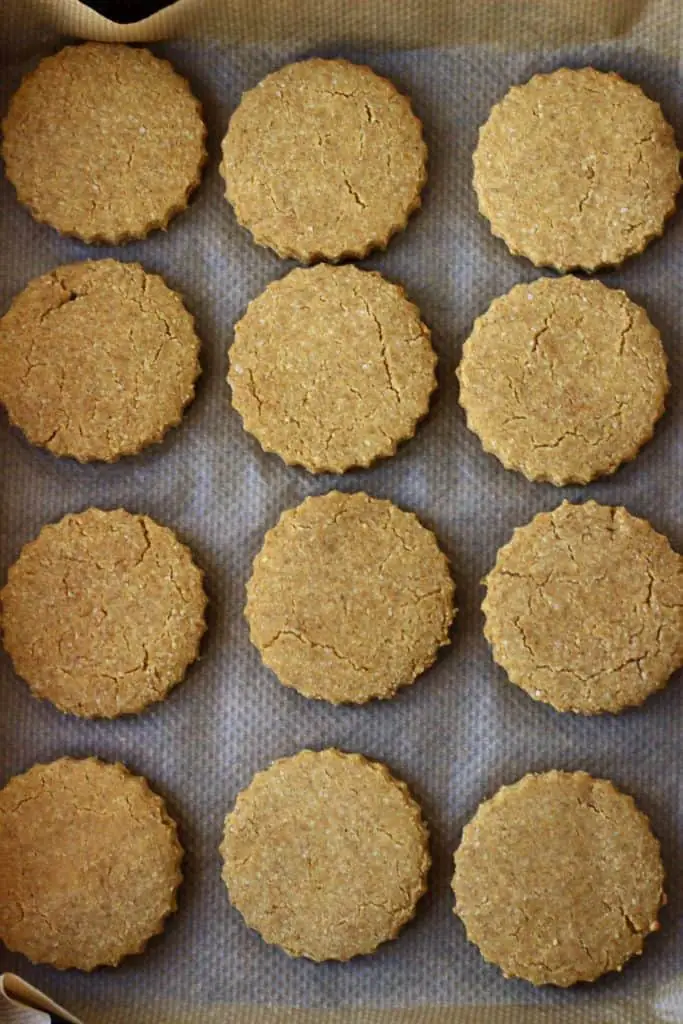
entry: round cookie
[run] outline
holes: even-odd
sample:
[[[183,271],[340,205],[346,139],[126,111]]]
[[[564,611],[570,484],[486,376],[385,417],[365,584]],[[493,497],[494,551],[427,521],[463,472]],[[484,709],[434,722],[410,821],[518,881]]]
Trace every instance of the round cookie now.
[[[647,98],[640,88],[614,73],[603,73],[589,67],[578,70],[562,68],[551,73],[535,75],[523,86],[514,86],[492,110],[480,133],[474,156],[474,184],[481,212],[490,222],[493,234],[503,239],[513,254],[528,257],[536,266],[551,266],[563,271],[579,268],[589,271],[615,264],[643,250],[650,240],[662,234],[666,218],[674,212],[676,196],[680,186],[679,155],[674,134],[657,103]]]
[[[65,48],[42,61],[35,70],[26,76],[11,101],[3,126],[2,154],[7,174],[21,200],[37,220],[84,241],[115,244],[146,236],[152,229],[165,228],[172,217],[186,208],[191,192],[197,187],[206,157],[204,125],[200,105],[186,82],[167,61],[156,58],[148,50],[117,44],[91,42]]]
[[[428,328],[421,322],[419,311],[405,296],[404,290],[374,272],[362,271],[350,265],[336,266],[321,264],[310,269],[298,269],[270,285],[249,306],[243,319],[236,326],[228,376],[234,405],[243,420],[245,429],[254,435],[265,450],[277,452],[287,464],[304,466],[308,471],[341,473],[352,467],[367,467],[378,458],[394,454],[398,443],[413,436],[418,420],[426,415],[436,382],[434,370],[436,362]]]
[[[15,299],[0,323],[0,400],[6,406],[11,422],[21,428],[31,442],[46,448],[58,456],[71,456],[82,462],[98,460],[110,462],[160,441],[168,429],[180,422],[185,406],[194,398],[194,382],[200,372],[198,353],[200,345],[192,318],[179,297],[156,275],[146,273],[140,265],[107,259],[63,266],[32,281]]]
[[[483,802],[463,831],[461,844],[456,852],[453,885],[456,901],[455,912],[462,920],[469,940],[476,944],[485,959],[501,967],[506,977],[519,977],[538,985],[567,987],[581,981],[590,982],[610,971],[620,971],[627,960],[641,953],[645,938],[659,927],[656,915],[666,900],[663,890],[664,873],[657,841],[644,814],[639,811],[631,797],[618,791],[610,781],[593,778],[584,772],[551,771],[540,775],[528,774],[512,786],[503,786],[492,799]]]
[[[105,763],[93,757],[83,760],[63,758],[50,764],[39,764],[11,780],[0,792],[0,938],[9,949],[23,954],[34,962],[89,971],[101,965],[117,965],[125,956],[142,952],[150,938],[163,930],[165,919],[176,907],[176,891],[181,881],[180,863],[183,855],[174,821],[169,817],[163,800],[150,789],[144,778],[130,774],[121,764]]]
[[[505,669],[510,680],[536,699],[550,704],[557,710],[586,714],[614,712],[640,704],[653,692],[662,688],[683,662],[683,558],[644,520],[632,516],[623,508],[611,508],[592,501],[578,506],[565,502],[551,513],[540,513],[526,526],[516,529],[510,542],[499,550],[494,568],[484,582],[488,591],[482,606],[486,618],[484,631],[495,661]]]
[[[226,195],[240,223],[249,230],[258,244],[268,246],[282,256],[305,262],[364,257],[372,249],[386,247],[392,234],[405,228],[410,213],[419,207],[421,190],[426,180],[426,153],[421,124],[412,111],[410,102],[387,80],[375,74],[370,68],[345,61],[313,58],[286,66],[271,74],[244,95],[232,116],[224,142],[221,170],[226,182]]]
[[[147,517],[119,510],[107,511],[92,508],[82,513],[68,515],[57,524],[44,526],[36,540],[26,545],[8,574],[8,582],[0,594],[4,646],[17,672],[29,685],[35,696],[49,700],[63,711],[88,718],[110,718],[141,711],[151,703],[162,700],[183,677],[188,665],[198,657],[200,640],[205,630],[204,612],[206,604],[201,572],[193,562],[190,551],[170,531]]]
[[[331,749],[320,751],[306,750],[273,763],[269,769],[257,773],[248,787],[238,795],[234,810],[227,816],[221,851],[224,861],[223,876],[232,904],[267,943],[281,946],[290,956],[303,956],[315,961],[342,960],[373,952],[382,942],[395,938],[404,924],[414,916],[417,902],[426,889],[426,879],[430,864],[428,833],[419,808],[405,784],[392,776],[384,765],[354,754]]]
[[[644,311],[622,291],[605,287],[602,283],[566,276],[517,285],[506,295],[495,300],[484,315],[478,318],[466,343],[457,373],[460,384],[460,403],[466,411],[468,427],[478,435],[485,450],[495,455],[506,468],[521,471],[529,480],[546,480],[555,484],[586,483],[600,475],[613,473],[621,463],[634,458],[642,445],[652,437],[655,422],[662,414],[669,385],[665,355],[658,332]]]
[[[276,526],[268,531],[248,583],[245,613],[252,641],[280,682],[307,697],[335,702],[361,704],[374,698],[391,698],[399,688],[411,683],[434,662],[439,648],[449,643],[449,630],[454,614],[454,586],[446,560],[432,532],[423,527],[413,514],[402,511],[389,501],[374,499],[363,493],[347,494],[334,491],[323,496],[309,497],[299,506],[284,512]]]

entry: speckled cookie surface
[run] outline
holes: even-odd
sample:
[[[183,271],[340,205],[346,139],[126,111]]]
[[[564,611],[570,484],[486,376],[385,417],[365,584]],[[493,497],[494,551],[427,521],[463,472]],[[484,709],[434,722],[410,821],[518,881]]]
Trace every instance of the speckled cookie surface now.
[[[658,332],[644,311],[622,291],[605,287],[602,283],[566,276],[517,285],[506,295],[498,299],[476,321],[459,365],[460,403],[466,411],[468,426],[480,437],[485,450],[497,456],[506,468],[519,470],[531,480],[546,480],[555,484],[586,483],[596,477],[614,472],[622,462],[632,459],[652,435],[655,423],[662,414],[669,385],[665,355]]]
[[[24,80],[12,99],[3,126],[2,153],[7,174],[21,202],[27,205],[36,219],[87,242],[118,243],[147,235],[151,230],[166,226],[171,218],[186,207],[190,193],[197,187],[206,155],[204,142],[206,133],[199,104],[186,82],[167,61],[158,59],[146,49],[90,42],[65,48],[42,61]]]
[[[183,678],[187,666],[197,657],[201,638],[205,630],[204,611],[206,603],[201,572],[193,563],[190,551],[172,533],[149,518],[122,510],[106,511],[90,509],[43,528],[36,540],[26,545],[9,571],[7,584],[1,592],[3,643],[18,675],[28,683],[35,696],[50,700],[61,710],[84,717],[114,717],[143,710],[150,703],[161,700]]]
[[[30,441],[60,456],[71,456],[82,462],[96,460],[113,461],[161,440],[168,428],[181,422],[184,407],[194,397],[194,383],[200,371],[198,356],[200,343],[194,329],[194,321],[180,299],[159,276],[146,273],[140,265],[107,259],[63,266],[31,282],[15,299],[0,323],[0,399],[6,407],[11,421],[22,429]]]
[[[643,812],[639,811],[631,797],[618,791],[610,781],[592,778],[584,772],[551,771],[540,775],[528,775],[513,785],[502,787],[494,797],[482,804],[465,828],[456,854],[453,884],[456,900],[455,912],[463,921],[469,940],[477,945],[486,960],[501,967],[506,976],[523,978],[535,984],[567,987],[580,981],[589,982],[610,971],[620,971],[627,960],[641,953],[646,936],[658,929],[657,915],[665,900],[663,889],[664,874],[658,843]]]
[[[432,532],[422,526],[414,515],[403,511],[388,501],[375,499],[363,493],[345,494],[334,491],[323,496],[307,498],[301,505],[284,513],[275,527],[268,531],[247,585],[246,615],[253,643],[282,683],[309,697],[340,703],[363,703],[373,698],[391,698],[398,688],[411,683],[434,662],[439,648],[449,642],[449,630],[454,614],[454,588],[447,562]]]
[[[268,769],[258,773],[242,793],[227,818],[221,852],[224,859],[223,877],[233,905],[266,942],[277,945],[293,956],[305,956],[315,961],[342,960],[373,952],[380,943],[395,938],[404,924],[414,916],[416,903],[425,890],[430,861],[427,832],[419,808],[405,784],[394,778],[383,764],[330,748],[319,752],[307,750],[277,761]]]
[[[284,66],[244,94],[232,117],[224,143],[221,170],[226,182],[226,195],[240,223],[251,231],[256,243],[271,247],[280,255],[307,263],[319,259],[362,258],[370,249],[386,246],[391,235],[405,227],[409,214],[420,205],[420,193],[426,179],[426,151],[420,122],[412,111],[409,100],[369,68],[345,61],[316,58]]]
[[[485,581],[487,592],[483,605],[486,637],[491,645],[494,659],[505,669],[510,679],[535,699],[549,703],[558,710],[590,714],[613,712],[642,703],[650,694],[664,686],[673,672],[683,664],[683,558],[644,520],[631,515],[623,508],[611,508],[591,501],[579,506],[565,502],[551,513],[540,513],[526,526],[516,529],[510,542],[499,550],[495,565]]]
[[[563,68],[549,74],[534,75],[525,85],[514,86],[492,110],[480,133],[474,157],[474,184],[481,212],[490,222],[493,233],[504,240],[512,253],[525,256],[535,264],[565,270],[580,268],[588,271],[615,264],[643,250],[650,240],[662,234],[666,218],[673,213],[680,184],[679,155],[674,134],[658,105],[637,86],[612,73],[603,73],[589,67],[578,70]]]
[[[145,780],[128,772],[121,764],[105,763],[94,758],[82,760],[64,758],[49,764],[40,764],[11,779],[0,794],[0,938],[9,949],[22,953],[35,962],[88,971],[102,965],[116,965],[127,955],[142,952],[149,939],[162,931],[166,916],[176,908],[176,891],[181,880],[180,865],[183,855],[174,821],[169,817],[163,800],[151,790]]]
[[[257,438],[265,450],[277,452],[288,464],[301,465],[313,472],[341,472],[393,454],[399,442],[413,436],[418,420],[428,412],[430,395],[436,386],[434,353],[428,328],[421,322],[419,311],[405,296],[403,289],[374,272],[362,271],[354,267],[322,264],[310,269],[298,269],[272,284],[250,304],[244,318],[236,326],[228,376],[234,404],[247,430]]]

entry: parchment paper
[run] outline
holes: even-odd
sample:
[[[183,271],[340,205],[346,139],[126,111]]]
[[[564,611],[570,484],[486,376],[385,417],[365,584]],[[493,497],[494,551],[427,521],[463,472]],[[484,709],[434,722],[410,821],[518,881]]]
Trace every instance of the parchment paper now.
[[[0,785],[35,762],[70,754],[122,760],[163,794],[180,823],[187,856],[179,911],[144,955],[88,976],[35,967],[0,948],[0,970],[15,970],[92,1024],[343,1024],[541,1024],[683,1022],[683,712],[679,680],[636,712],[586,720],[534,703],[494,666],[482,633],[480,581],[513,528],[567,497],[627,505],[682,547],[683,223],[678,215],[645,254],[601,278],[644,304],[663,335],[674,385],[667,414],[643,453],[614,477],[582,489],[533,484],[503,469],[465,428],[453,372],[473,318],[513,284],[539,275],[528,263],[512,258],[478,215],[471,185],[471,158],[477,127],[510,84],[566,63],[619,70],[659,100],[683,141],[683,14],[679,0],[623,3],[417,3],[381,0],[342,4],[224,4],[187,0],[137,27],[116,29],[70,0],[53,4],[5,0],[0,15],[4,54],[0,108],[39,57],[58,48],[60,32],[126,38],[186,37],[152,47],[187,75],[206,108],[212,156],[198,195],[167,232],[118,249],[90,248],[34,223],[5,180],[0,183],[0,312],[30,278],[66,261],[111,255],[141,262],[183,293],[203,339],[203,377],[184,422],[160,447],[112,466],[82,466],[38,451],[0,419],[0,575],[46,522],[94,504],[148,513],[179,532],[206,571],[211,603],[202,659],[167,700],[141,716],[110,722],[78,721],[31,697],[4,655],[0,661]],[[252,297],[291,266],[252,244],[225,202],[217,169],[220,140],[241,93],[281,63],[315,53],[368,62],[409,94],[424,124],[431,157],[423,211],[368,265],[403,283],[433,330],[441,383],[430,416],[395,458],[341,478],[315,478],[261,452],[231,409],[225,375],[232,326]],[[462,827],[484,797],[527,771],[553,768],[582,769],[610,778],[634,795],[662,841],[670,894],[660,933],[647,940],[645,955],[618,975],[571,991],[536,990],[485,965],[451,913],[451,857]],[[256,770],[305,746],[335,745],[383,760],[413,788],[432,827],[434,864],[429,893],[401,937],[372,956],[344,965],[293,961],[249,932],[226,898],[217,851],[224,816]],[[390,702],[345,709],[308,701],[278,684],[251,647],[242,611],[250,562],[283,509],[334,486],[390,498],[432,526],[453,563],[460,608],[450,647],[433,670]]]

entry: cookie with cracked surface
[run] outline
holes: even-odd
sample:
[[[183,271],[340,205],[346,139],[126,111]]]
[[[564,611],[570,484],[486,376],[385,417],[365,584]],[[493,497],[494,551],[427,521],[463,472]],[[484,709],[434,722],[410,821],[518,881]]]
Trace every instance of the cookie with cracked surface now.
[[[374,499],[363,493],[346,494],[334,491],[322,496],[309,497],[300,505],[284,512],[275,526],[267,534],[248,583],[245,613],[252,641],[280,682],[305,696],[335,703],[362,704],[374,698],[389,698],[431,666],[440,647],[449,643],[449,629],[454,616],[454,587],[447,561],[432,532],[421,525],[415,516],[396,507],[390,501]]]
[[[82,513],[68,515],[56,524],[45,526],[35,540],[25,546],[8,574],[8,580],[0,595],[4,646],[18,675],[26,681],[34,695],[51,701],[63,711],[87,718],[110,718],[138,712],[162,698],[184,677],[187,666],[197,658],[205,625],[204,614],[206,603],[201,571],[195,566],[190,552],[171,531],[147,517],[119,510],[107,511],[92,508]]]
[[[0,401],[6,406],[11,422],[22,429],[29,440],[59,456],[71,456],[82,462],[98,460],[112,462],[124,455],[136,454],[146,446],[161,441],[167,430],[181,422],[184,408],[194,397],[194,383],[200,372],[198,357],[200,343],[194,329],[194,320],[179,298],[158,275],[147,274],[140,265],[107,259],[63,266],[30,282],[0,321]]]
[[[420,206],[420,193],[426,181],[426,151],[421,125],[408,100],[391,83],[368,68],[345,61],[314,58],[282,67],[245,93],[231,119],[223,145],[221,171],[226,183],[226,195],[240,224],[248,229],[257,243],[274,249],[281,257],[291,257],[305,263],[321,259],[363,258],[372,249],[385,247],[393,234],[405,228],[410,214]]]
[[[455,857],[453,888],[456,900],[455,911],[464,924],[468,939],[476,945],[486,960],[499,966],[507,977],[523,978],[535,985],[570,986],[578,982],[590,982],[610,971],[620,971],[628,959],[642,952],[645,938],[659,928],[657,916],[666,899],[663,889],[664,875],[659,846],[648,821],[630,796],[619,791],[609,780],[595,779],[584,772],[551,772],[527,775],[513,785],[502,787],[494,797],[482,803],[471,821],[465,827]]]
[[[277,761],[256,775],[246,789],[239,794],[233,811],[227,817],[221,851],[224,861],[223,876],[232,904],[267,943],[281,946],[290,956],[303,956],[315,961],[341,960],[374,952],[380,944],[393,938],[414,915],[418,900],[425,891],[430,861],[427,830],[418,805],[405,784],[392,776],[383,764],[334,749],[307,751]]]
[[[110,43],[90,42],[65,48],[42,61],[35,70],[28,74],[12,98],[3,126],[2,153],[7,174],[21,202],[28,206],[35,219],[86,242],[116,244],[146,236],[152,229],[165,228],[172,217],[186,208],[191,193],[198,186],[206,155],[205,142],[206,132],[200,105],[186,82],[166,60],[161,60],[145,49]]]
[[[513,254],[525,256],[538,266],[551,266],[563,271],[581,268],[587,271],[621,263],[626,257],[641,252],[650,241],[663,233],[665,221],[673,213],[680,184],[679,154],[674,135],[659,106],[638,87],[612,72],[606,74],[589,67],[577,70],[562,68],[548,74],[536,74],[524,85],[514,86],[494,108],[480,131],[474,158],[474,184],[481,214],[489,220],[493,234],[503,239]]]
[[[546,480],[555,484],[586,483],[601,475],[612,473],[624,462],[634,458],[643,444],[652,437],[654,425],[663,412],[669,385],[666,359],[659,333],[643,310],[622,291],[569,275],[563,278],[542,278],[531,284],[518,284],[506,295],[493,301],[487,312],[477,319],[465,345],[457,374],[460,385],[460,403],[466,411],[468,427],[479,436],[485,450],[495,455],[506,468],[521,471],[529,480]]]
[[[499,550],[495,565],[484,582],[488,592],[482,606],[485,616],[485,634],[496,662],[504,668],[510,680],[535,699],[552,705],[556,710],[585,714],[614,713],[642,703],[650,694],[664,687],[672,673],[683,665],[683,558],[644,520],[627,513],[626,509],[603,506],[591,501],[579,506],[565,502],[551,513],[540,513],[526,526],[516,529],[510,542]]]
[[[38,764],[25,773],[12,778],[0,793],[0,938],[9,949],[23,954],[34,962],[89,971],[101,965],[116,966],[125,956],[142,952],[150,938],[163,930],[166,917],[176,909],[176,891],[182,879],[180,868],[183,855],[175,825],[161,797],[152,791],[144,778],[132,774],[121,764],[105,763],[95,758],[81,759],[63,758],[49,764]]]
[[[398,443],[413,436],[418,421],[427,414],[431,392],[437,387],[434,370],[437,358],[431,346],[429,329],[421,322],[419,311],[406,297],[404,290],[376,273],[349,266],[320,265],[309,269],[297,269],[270,285],[249,306],[245,315],[236,326],[228,376],[234,405],[243,420],[245,429],[255,436],[265,450],[278,453],[288,465],[303,465],[308,471],[341,473],[352,467],[367,467],[378,458],[394,455]]]

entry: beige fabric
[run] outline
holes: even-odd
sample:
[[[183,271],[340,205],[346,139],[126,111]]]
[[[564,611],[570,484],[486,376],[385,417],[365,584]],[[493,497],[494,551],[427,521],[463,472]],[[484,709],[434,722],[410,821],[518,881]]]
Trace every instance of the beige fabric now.
[[[398,47],[487,43],[506,49],[531,50],[543,44],[547,49],[568,44],[593,43],[619,37],[632,37],[640,46],[656,47],[659,52],[678,56],[677,41],[670,31],[672,0],[571,0],[486,0],[461,0],[457,4],[444,0],[425,4],[424,0],[365,0],[361,3],[340,3],[336,0],[246,0],[183,0],[135,25],[116,25],[75,0],[35,0],[32,20],[12,18],[12,10],[24,0],[5,0],[2,12],[6,17],[5,38],[12,42],[28,38],[45,26],[57,27],[60,33],[105,40],[142,41],[175,37],[217,38],[236,43],[292,40],[323,46],[333,40]]]

